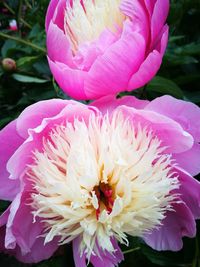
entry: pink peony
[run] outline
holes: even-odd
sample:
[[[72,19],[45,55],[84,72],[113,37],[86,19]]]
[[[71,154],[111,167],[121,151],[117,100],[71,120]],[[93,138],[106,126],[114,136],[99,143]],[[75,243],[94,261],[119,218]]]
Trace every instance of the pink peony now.
[[[141,237],[148,245],[157,250],[169,250],[176,251],[181,249],[183,236],[194,237],[196,232],[195,219],[200,218],[200,183],[191,176],[200,172],[200,109],[193,104],[178,100],[168,96],[164,96],[151,102],[139,100],[133,97],[126,97],[116,100],[109,96],[99,100],[88,106],[77,102],[57,99],[39,102],[25,109],[16,121],[12,122],[0,132],[0,156],[1,170],[0,177],[1,181],[0,194],[1,199],[12,201],[9,207],[0,217],[0,250],[15,256],[21,261],[31,263],[50,258],[60,245],[72,242],[76,267],[85,267],[88,259],[96,267],[114,267],[123,259],[123,255],[117,243],[128,244],[127,235]]]
[[[141,87],[151,80],[158,70],[161,64],[162,58],[167,44],[168,36],[168,27],[165,23],[169,8],[169,0],[94,0],[51,0],[46,17],[47,46],[49,65],[55,79],[58,83],[65,93],[76,99],[95,99],[110,94],[116,94],[123,91],[129,91]]]

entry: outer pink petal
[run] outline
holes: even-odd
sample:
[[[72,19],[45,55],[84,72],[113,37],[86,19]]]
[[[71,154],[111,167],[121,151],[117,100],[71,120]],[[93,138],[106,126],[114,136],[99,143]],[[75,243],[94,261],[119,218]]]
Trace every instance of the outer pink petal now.
[[[51,0],[48,7],[46,15],[45,26],[47,32],[51,19],[52,21],[53,15],[54,13],[57,5],[60,0]]]
[[[41,101],[26,108],[20,115],[17,121],[17,130],[20,135],[21,136],[26,139],[28,136],[28,130],[31,129],[35,128],[40,125],[43,119],[52,117],[58,114],[69,102],[64,100],[58,99],[51,99],[53,100],[49,100]]]
[[[118,266],[118,263],[122,261],[124,258],[120,248],[119,247],[116,240],[114,238],[112,241],[115,251],[112,255],[110,253],[106,252],[100,252],[100,257],[96,256],[91,256],[90,262],[91,261],[94,267],[111,267]],[[85,255],[80,255],[80,244],[81,240],[78,236],[73,242],[73,252],[75,264],[76,267],[86,267],[86,260],[87,260]]]
[[[114,94],[127,89],[127,83],[133,72],[137,71],[144,58],[145,49],[145,45],[144,38],[138,33],[132,31],[131,26],[131,22],[126,21],[124,24],[124,29],[121,38],[108,48],[102,56],[99,56],[91,67],[86,77],[85,86],[85,91],[88,99],[92,99],[100,97],[109,94]]]
[[[154,111],[169,117],[179,123],[183,128],[186,131],[192,135],[194,139],[194,144],[192,148],[182,154],[175,154],[173,155],[177,160],[181,167],[188,171],[193,175],[199,174],[200,170],[200,143],[199,145],[200,139],[200,108],[192,103],[186,102],[187,101],[178,100],[170,96],[163,96],[152,101],[144,108],[147,110]]]
[[[174,168],[174,171],[179,174],[180,188],[176,190],[180,196],[180,197],[191,211],[195,219],[199,219],[200,217],[200,182],[195,179],[188,173],[184,171],[184,170],[177,167],[178,168]]]
[[[44,244],[44,239],[42,238],[37,238],[34,243],[32,247],[30,252],[24,255],[21,252],[18,246],[16,249],[15,254],[15,255],[18,260],[23,262],[26,263],[35,263],[39,262],[43,260],[49,259],[54,253],[57,250],[58,246],[57,242],[50,242],[45,245]]]
[[[5,240],[7,249],[8,248],[15,248],[14,243],[18,245],[20,248],[23,255],[27,254],[27,253],[31,252],[32,247],[38,237],[42,232],[43,228],[41,223],[37,221],[37,222],[33,223],[33,217],[31,208],[30,203],[30,193],[25,191],[21,195],[20,199],[17,200],[18,204],[14,203],[11,204],[10,214],[8,220],[7,229],[9,226],[10,230],[6,232],[6,240]],[[7,239],[9,239],[9,234],[13,236],[12,244],[11,242],[10,245]],[[15,207],[12,206],[14,205]]]
[[[50,68],[56,80],[65,93],[76,99],[86,99],[88,98],[85,93],[84,88],[84,82],[86,78],[87,73],[83,71],[77,69],[73,69],[69,67],[68,66],[58,62],[53,62],[49,57],[48,59]]]
[[[173,158],[175,158],[177,163],[188,172],[193,176],[199,174],[200,170],[200,145],[199,143],[195,143],[191,149],[185,152],[179,154],[175,154],[174,153]]]
[[[150,36],[150,26],[149,15],[144,5],[143,1],[139,0],[134,0],[134,2],[131,0],[123,0],[120,5],[120,9],[124,15],[125,14],[128,17],[133,21],[132,26],[132,30],[141,33],[145,39],[147,43]]]
[[[101,98],[93,102],[89,105],[97,107],[104,115],[107,112],[111,113],[115,108],[121,105],[125,105],[131,107],[133,107],[137,109],[142,109],[150,102],[146,100],[140,100],[133,96],[126,96],[116,99],[117,98],[113,95],[109,95]]]
[[[128,91],[132,91],[134,89],[141,87],[151,80],[155,75],[160,67],[162,60],[162,58],[159,52],[155,50],[154,51],[150,53],[141,65],[138,71],[132,75],[132,76],[129,81],[127,88]]]
[[[200,108],[194,104],[192,103],[181,100],[179,100],[170,96],[166,95],[155,99],[148,104],[144,109],[154,111],[169,117],[181,124],[182,127],[188,132],[192,134],[197,141],[200,141]]]
[[[153,11],[154,7],[157,0],[144,0],[146,7],[151,18]]]
[[[115,239],[113,239],[112,242],[113,246],[115,250],[116,251],[112,254],[111,254],[107,252],[100,251],[100,257],[96,256],[91,256],[91,261],[94,266],[95,267],[111,267],[118,266],[118,265],[124,258],[123,254]]]
[[[50,2],[47,12],[45,24],[47,33],[48,29],[51,19],[53,22],[53,23],[57,25],[60,29],[64,31],[64,14],[66,7],[66,3],[70,0],[51,0],[51,4]]]
[[[5,247],[4,251],[6,252],[6,249],[8,249],[10,253],[16,256],[20,261],[27,262],[31,263],[40,261],[49,258],[55,251],[58,247],[58,242],[55,240],[44,246],[44,238],[38,236],[42,234],[43,228],[43,224],[39,221],[33,222],[33,217],[31,208],[29,204],[30,198],[30,193],[28,192],[28,188],[25,188],[23,193],[19,194],[12,203],[10,209],[9,216],[7,216],[7,220],[5,240]]]
[[[169,0],[157,0],[154,6],[154,8],[151,20],[151,38],[152,46],[153,48],[153,44],[154,46],[155,41],[162,30],[162,28],[165,23],[169,10]]]
[[[164,28],[165,31],[163,32],[161,37],[159,41],[153,51],[149,53],[147,57],[141,65],[138,71],[132,75],[132,76],[129,81],[127,88],[128,91],[138,88],[145,85],[148,82],[153,78],[159,69],[162,62],[162,59],[164,51],[165,51],[168,39],[168,28],[166,25]]]
[[[10,159],[7,165],[7,167],[11,175],[11,178],[14,179],[21,177],[25,170],[27,165],[33,163],[33,152],[37,150],[42,152],[43,144],[43,138],[48,138],[50,133],[55,125],[61,124],[67,120],[69,122],[73,122],[74,118],[78,118],[87,120],[90,114],[94,112],[99,112],[93,107],[89,107],[74,101],[69,101],[65,100],[66,106],[59,114],[53,117],[43,119],[42,123],[36,128],[29,130],[29,137],[24,144],[20,146],[18,150],[15,153]]]
[[[24,139],[20,137],[16,129],[16,121],[14,121],[9,124],[2,130],[0,132],[0,161],[1,165],[0,180],[1,185],[0,188],[0,198],[6,200],[12,200],[19,191],[19,181],[17,180],[13,181],[9,179],[9,174],[6,168],[7,162],[12,155],[24,141]]]
[[[71,47],[70,42],[69,42],[67,37],[61,29],[55,24],[51,21],[49,25],[48,31],[47,34],[47,46],[48,54],[49,58],[53,61],[58,61],[62,63],[66,64],[72,67],[74,66],[72,56]]]
[[[183,203],[178,203],[180,204],[175,203],[173,206],[174,211],[169,211],[166,213],[166,217],[163,221],[161,226],[157,229],[153,230],[150,234],[146,234],[144,238],[145,242],[154,249],[159,251],[164,250],[166,250],[177,251],[181,249],[183,245],[182,238],[183,236],[194,237],[196,233],[196,227],[194,218],[189,208]]]
[[[145,126],[152,130],[157,137],[162,141],[162,146],[166,146],[167,147],[165,151],[168,153],[180,153],[187,150],[191,148],[193,144],[193,139],[191,135],[184,131],[182,127],[178,123],[171,119],[158,113],[152,111],[142,110],[137,110],[133,108],[125,106],[118,107],[118,109],[122,111],[124,115],[128,117],[133,121],[134,125],[140,124],[141,126]]]

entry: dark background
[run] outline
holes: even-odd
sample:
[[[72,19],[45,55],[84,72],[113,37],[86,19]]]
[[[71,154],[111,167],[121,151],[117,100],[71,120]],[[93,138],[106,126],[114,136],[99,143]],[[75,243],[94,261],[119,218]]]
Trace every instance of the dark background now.
[[[40,100],[49,99],[54,97],[59,98],[69,98],[62,93],[52,77],[47,63],[46,56],[44,23],[45,15],[49,0],[9,0],[0,2],[0,61],[8,57],[13,59],[16,63],[16,69],[7,72],[0,63],[0,128],[4,127],[7,123],[16,118],[25,107]],[[166,94],[198,104],[200,104],[200,67],[199,63],[200,57],[200,0],[171,0],[171,7],[168,22],[170,26],[170,37],[168,47],[160,70],[156,77],[148,84],[144,87],[133,92],[137,97],[150,99]],[[151,249],[140,240],[135,238],[130,238],[130,244],[129,248],[122,248],[125,253],[125,260],[119,267],[138,267],[142,266],[149,267],[153,266],[192,267],[200,267],[200,226],[198,226],[197,236],[193,239],[184,238],[184,248],[179,252],[157,252]],[[70,245],[61,248],[53,258],[33,266],[42,267],[73,267],[73,260]],[[30,266],[18,262],[13,258],[7,255],[0,254],[0,267],[19,267]],[[18,26],[18,31],[13,31],[9,29],[9,20],[16,19]],[[0,213],[6,208],[7,203],[0,201]]]

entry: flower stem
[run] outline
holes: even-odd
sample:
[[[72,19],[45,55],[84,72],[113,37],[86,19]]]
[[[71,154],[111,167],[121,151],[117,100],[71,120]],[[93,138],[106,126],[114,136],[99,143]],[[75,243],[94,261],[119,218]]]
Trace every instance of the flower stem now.
[[[198,237],[196,237],[195,240],[195,256],[192,263],[192,267],[199,267],[200,266],[199,263],[200,265],[199,256],[200,256],[199,253],[199,248]]]
[[[17,37],[13,36],[0,32],[0,37],[2,37],[8,39],[13,40],[17,42],[21,43],[34,49],[40,51],[44,53],[46,53],[46,49],[43,48],[37,45],[32,43],[29,41],[21,39]]]
[[[140,250],[140,247],[136,247],[134,248],[129,250],[123,251],[123,254],[126,254],[131,253],[135,251]]]

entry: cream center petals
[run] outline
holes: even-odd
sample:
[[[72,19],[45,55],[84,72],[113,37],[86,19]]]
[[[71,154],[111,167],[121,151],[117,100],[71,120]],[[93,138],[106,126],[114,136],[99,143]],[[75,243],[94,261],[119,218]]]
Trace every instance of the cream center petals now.
[[[73,0],[72,6],[68,0],[65,13],[65,32],[70,40],[73,52],[77,52],[79,45],[96,40],[105,29],[108,29],[113,32],[118,32],[122,27],[123,21],[125,20],[125,16],[121,12],[119,8],[121,0],[82,0],[82,4],[80,0]]]
[[[32,195],[32,208],[35,221],[39,216],[46,226],[44,231],[45,243],[50,242],[55,236],[60,238],[59,244],[67,243],[79,236],[82,240],[80,250],[90,256],[98,253],[99,248],[110,253],[114,252],[112,241],[113,236],[122,243],[128,244],[127,234],[141,237],[147,232],[160,225],[165,217],[166,211],[171,209],[171,204],[175,197],[171,191],[178,187],[178,182],[170,168],[173,164],[170,155],[164,153],[165,148],[162,147],[161,142],[152,132],[138,125],[134,124],[117,111],[110,119],[106,114],[103,118],[91,115],[87,123],[76,118],[73,123],[67,121],[52,130],[49,137],[43,139],[43,152],[34,151],[34,164],[30,166],[28,172],[35,191]]]

